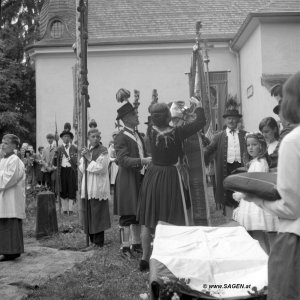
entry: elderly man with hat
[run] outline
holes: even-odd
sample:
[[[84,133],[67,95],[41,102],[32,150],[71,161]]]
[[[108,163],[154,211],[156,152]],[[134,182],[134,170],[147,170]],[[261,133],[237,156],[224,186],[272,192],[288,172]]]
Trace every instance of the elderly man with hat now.
[[[246,132],[238,129],[238,124],[242,116],[239,112],[237,104],[232,98],[227,103],[225,112],[223,116],[225,120],[226,129],[216,134],[209,145],[205,148],[204,153],[205,159],[207,163],[214,155],[216,162],[216,192],[215,196],[217,201],[223,205],[224,209],[224,214],[230,221],[232,217],[233,208],[237,207],[237,203],[232,197],[232,192],[224,189],[223,186],[223,180],[235,170],[238,168],[243,166],[243,156],[246,151],[245,138]]]
[[[282,89],[282,85],[280,84],[276,84],[270,89],[270,93],[278,102],[278,103],[274,108],[273,110],[274,114],[278,115],[280,122],[282,126],[282,130],[280,131],[278,143],[275,149],[271,155],[270,156],[270,160],[271,162],[269,167],[274,169],[277,168],[278,158],[279,149],[281,142],[285,136],[293,130],[293,129],[297,126],[286,121],[283,117],[281,113],[281,103],[283,98]]]
[[[62,209],[64,213],[69,215],[73,213],[73,206],[76,199],[77,183],[77,150],[76,146],[72,145],[71,142],[74,137],[73,133],[65,125],[64,131],[60,134],[63,144],[58,147],[56,153],[56,157],[55,162],[57,166],[58,170],[58,184],[60,184],[60,195],[62,203]]]
[[[117,120],[122,120],[124,127],[116,136],[114,140],[114,144],[117,158],[116,160],[119,167],[118,173],[116,179],[114,207],[114,213],[120,217],[119,223],[120,227],[121,247],[121,255],[125,258],[132,258],[133,256],[131,250],[138,252],[142,252],[140,234],[140,226],[136,220],[137,206],[139,191],[144,173],[144,167],[151,162],[151,158],[146,156],[146,151],[144,142],[141,136],[136,129],[136,127],[139,123],[137,112],[130,102],[124,100],[124,104],[117,110],[118,115]]]

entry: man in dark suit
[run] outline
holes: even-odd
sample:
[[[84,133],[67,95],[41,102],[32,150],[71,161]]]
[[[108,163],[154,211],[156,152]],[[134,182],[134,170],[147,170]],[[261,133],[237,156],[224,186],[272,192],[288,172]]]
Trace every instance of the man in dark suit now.
[[[60,137],[63,141],[63,145],[60,145],[57,149],[55,158],[54,163],[58,169],[58,183],[60,186],[59,190],[62,203],[62,209],[64,213],[69,215],[73,213],[73,205],[76,200],[77,182],[77,150],[76,146],[72,145],[71,142],[74,137],[72,132],[66,129],[60,134]]]
[[[137,112],[130,102],[127,102],[117,110],[118,113],[117,120],[122,120],[124,127],[116,136],[114,141],[117,160],[117,164],[120,166],[116,180],[116,187],[114,203],[114,213],[120,216],[119,225],[120,225],[121,247],[121,252],[122,256],[131,258],[133,256],[131,250],[138,252],[141,252],[140,228],[136,219],[137,204],[139,191],[145,167],[151,161],[151,157],[146,157],[146,152],[144,142],[140,134],[135,129],[139,122]]]
[[[224,189],[223,186],[223,180],[235,170],[238,168],[243,166],[243,157],[246,150],[245,139],[246,132],[238,129],[238,124],[242,116],[238,111],[237,104],[232,103],[226,110],[223,116],[225,119],[226,129],[216,134],[210,144],[204,149],[204,156],[207,163],[212,157],[214,155],[216,162],[216,195],[215,193],[216,201],[222,204],[224,208],[224,214],[230,221],[232,218],[232,211],[238,204],[232,197],[232,192]]]

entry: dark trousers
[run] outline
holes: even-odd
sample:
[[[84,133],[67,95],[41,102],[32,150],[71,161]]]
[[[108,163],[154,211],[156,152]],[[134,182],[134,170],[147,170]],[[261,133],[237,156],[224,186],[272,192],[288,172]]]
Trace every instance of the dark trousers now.
[[[71,168],[73,167],[61,167],[61,192],[60,194],[61,198],[66,199],[70,199],[75,200],[76,198],[76,181],[77,179],[74,170]]]
[[[43,174],[43,178],[42,182],[44,181],[46,184],[48,188],[49,189],[53,192],[55,192],[55,179],[54,181],[52,173],[54,172],[44,172]]]
[[[237,202],[232,198],[233,192],[234,191],[226,190],[226,193],[225,206],[234,207],[235,209],[238,205],[238,202]],[[241,163],[240,163],[236,161],[235,162],[231,164],[232,163],[227,163],[227,176],[231,175],[232,172],[238,168],[241,167]]]
[[[140,223],[136,220],[136,216],[134,215],[127,215],[125,216],[121,216],[119,220],[119,225],[123,227],[123,226],[125,227],[129,226],[133,224],[136,225]]]

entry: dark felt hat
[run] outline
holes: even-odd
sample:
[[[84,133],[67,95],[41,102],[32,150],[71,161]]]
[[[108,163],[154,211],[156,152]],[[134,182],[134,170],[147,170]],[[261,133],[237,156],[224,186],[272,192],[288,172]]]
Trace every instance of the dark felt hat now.
[[[232,109],[230,110],[226,110],[224,114],[223,113],[223,118],[235,116],[241,118],[242,116],[237,109]]]
[[[278,104],[279,105],[276,105],[273,109],[274,114],[275,114],[279,115],[281,104],[282,101],[280,100]]]
[[[278,96],[282,97],[283,93],[282,95],[282,84],[275,84],[275,85],[271,87],[270,92],[271,96]]]
[[[48,139],[53,138],[51,139],[55,139],[55,138],[54,134],[50,133],[46,135],[47,140]]]
[[[73,133],[72,132],[68,130],[64,130],[60,135],[60,139],[61,138],[65,135],[69,135],[72,140],[74,137]]]
[[[72,132],[71,131],[71,124],[68,122],[64,124],[64,129],[62,133],[60,134],[60,138],[61,138],[65,135],[69,135],[72,140],[73,140],[74,136]]]
[[[133,112],[135,109],[130,102],[127,102],[117,110],[118,115],[116,119],[117,120],[121,119],[123,117],[129,113]]]

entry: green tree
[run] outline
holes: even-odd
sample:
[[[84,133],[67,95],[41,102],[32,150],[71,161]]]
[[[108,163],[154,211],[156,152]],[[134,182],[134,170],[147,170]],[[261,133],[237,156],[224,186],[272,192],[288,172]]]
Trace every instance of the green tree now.
[[[1,28],[0,35],[0,127],[0,138],[7,132],[17,134],[21,139],[35,145],[35,131],[36,107],[35,84],[35,73],[30,63],[30,60],[25,51],[25,47],[37,40],[39,35],[38,17],[44,1],[24,0],[5,0],[1,2],[1,17],[0,24]]]

